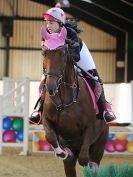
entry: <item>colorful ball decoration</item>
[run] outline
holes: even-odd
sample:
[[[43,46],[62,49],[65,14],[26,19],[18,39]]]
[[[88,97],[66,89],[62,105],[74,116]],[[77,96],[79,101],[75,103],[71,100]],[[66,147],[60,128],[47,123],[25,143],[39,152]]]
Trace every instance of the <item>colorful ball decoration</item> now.
[[[5,132],[4,130],[3,137],[3,142],[16,142],[16,133],[12,130],[6,130]]]
[[[42,141],[45,141],[46,140],[45,136],[45,132],[37,132],[37,134],[38,138]]]
[[[107,141],[107,142],[105,146],[105,149],[106,151],[111,153],[114,152],[115,152],[114,142],[111,140]]]
[[[38,142],[39,146],[39,150],[42,151],[50,151],[51,147],[51,145],[46,141],[39,140],[41,141]]]
[[[12,124],[12,126],[13,130],[18,131],[23,129],[23,119],[21,118],[14,118]]]
[[[116,139],[115,133],[109,133],[108,136],[108,140],[111,140],[112,141]]]
[[[45,131],[35,131],[34,133],[33,140],[34,144],[33,142],[34,147],[33,145],[34,150],[39,152],[39,151],[43,152],[42,151],[46,152],[44,151],[53,151],[51,146],[46,140],[45,135]]]
[[[133,141],[129,142],[128,142],[127,146],[127,150],[129,153],[133,153]]]
[[[123,140],[124,140],[128,138],[128,133],[119,133],[117,134],[116,135],[116,139]]]
[[[3,131],[2,135],[3,139],[3,142],[14,142],[12,143],[16,142],[14,143],[22,142],[23,140],[23,119],[22,117],[10,116],[5,116],[3,119]]]
[[[133,134],[129,134],[128,139],[127,137],[128,141],[133,141]]]
[[[23,130],[19,130],[18,132],[17,130],[17,136],[16,134],[17,141],[23,141]]]
[[[9,130],[12,126],[12,122],[11,118],[7,116],[8,117],[4,117],[3,120],[3,129],[5,130]]]
[[[121,152],[123,152],[127,150],[127,145],[128,141],[125,139],[118,139],[114,141],[114,146],[116,151]]]
[[[117,132],[115,133],[109,133],[108,138],[108,140],[105,146],[105,150],[110,153],[116,152],[121,153],[126,153],[124,152],[133,153],[133,133],[123,132]]]

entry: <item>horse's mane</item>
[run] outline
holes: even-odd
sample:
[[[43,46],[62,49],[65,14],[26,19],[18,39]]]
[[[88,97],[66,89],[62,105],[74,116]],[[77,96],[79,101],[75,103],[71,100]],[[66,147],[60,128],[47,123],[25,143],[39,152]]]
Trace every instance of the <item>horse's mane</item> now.
[[[74,63],[73,54],[74,56],[73,47],[73,41],[68,39],[67,38],[66,43],[68,47],[66,50],[67,50],[67,56],[68,54],[67,63],[69,66],[70,68],[71,66],[71,70],[74,69]]]

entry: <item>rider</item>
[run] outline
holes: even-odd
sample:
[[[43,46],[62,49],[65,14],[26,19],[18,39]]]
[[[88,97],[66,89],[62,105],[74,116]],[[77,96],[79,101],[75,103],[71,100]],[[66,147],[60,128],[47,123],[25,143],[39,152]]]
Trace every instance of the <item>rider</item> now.
[[[99,116],[100,118],[104,118],[105,122],[108,123],[116,119],[115,115],[113,114],[112,110],[108,109],[107,106],[107,102],[105,99],[104,90],[102,85],[103,85],[101,80],[96,69],[96,67],[92,57],[85,43],[78,37],[77,33],[80,32],[73,22],[69,20],[66,20],[66,16],[64,12],[61,8],[57,7],[53,7],[55,8],[50,8],[47,12],[42,14],[45,22],[46,28],[49,33],[56,33],[60,32],[61,28],[64,26],[66,27],[67,31],[67,38],[70,43],[70,40],[72,45],[71,45],[73,53],[72,56],[73,56],[73,60],[77,63],[78,66],[83,69],[81,72],[83,76],[87,77],[87,72],[91,74],[101,85],[102,87],[102,91],[99,99],[97,103],[98,103],[99,111]],[[40,119],[40,112],[42,112],[43,104],[43,102],[41,98],[38,110],[39,115],[38,113],[36,116],[32,116],[30,117],[30,121],[33,122],[38,123]],[[45,77],[43,74],[42,77],[39,88],[40,94],[41,96],[41,92],[45,82]],[[91,79],[89,79],[91,86],[94,92],[95,82],[96,84],[95,80]],[[41,44],[42,50],[43,52],[44,44],[44,39],[42,39]]]

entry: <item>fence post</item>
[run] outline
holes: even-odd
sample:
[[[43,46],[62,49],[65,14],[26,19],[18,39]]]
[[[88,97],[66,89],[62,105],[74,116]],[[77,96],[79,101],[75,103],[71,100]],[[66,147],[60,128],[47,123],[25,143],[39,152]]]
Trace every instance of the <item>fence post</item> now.
[[[0,109],[1,107],[0,114],[0,153],[2,153],[2,148],[3,146],[16,147],[21,147],[23,148],[23,152],[22,150],[21,155],[27,155],[28,151],[28,145],[29,127],[28,117],[29,115],[29,79],[15,81],[8,78],[4,78],[3,81],[3,90],[4,94],[1,96],[0,97]],[[6,133],[6,130],[4,130],[3,125],[4,115],[5,117],[7,116],[12,122],[18,118],[19,120],[22,124],[23,128],[22,127],[22,132],[23,140],[20,142],[17,141],[17,137],[15,142],[13,141],[10,142],[3,140],[3,136],[4,136],[3,132]],[[14,129],[14,133],[18,134],[18,131]],[[9,128],[9,132],[11,130],[12,132],[13,127]]]

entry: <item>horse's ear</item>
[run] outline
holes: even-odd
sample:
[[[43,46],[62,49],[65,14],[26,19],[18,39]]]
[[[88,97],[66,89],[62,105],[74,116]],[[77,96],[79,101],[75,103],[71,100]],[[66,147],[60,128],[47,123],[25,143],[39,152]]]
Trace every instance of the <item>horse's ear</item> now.
[[[58,38],[65,40],[67,36],[67,31],[65,27],[63,26],[58,36],[60,37]]]
[[[44,40],[48,40],[50,38],[50,34],[49,34],[44,26],[42,26],[40,30],[40,33]]]

